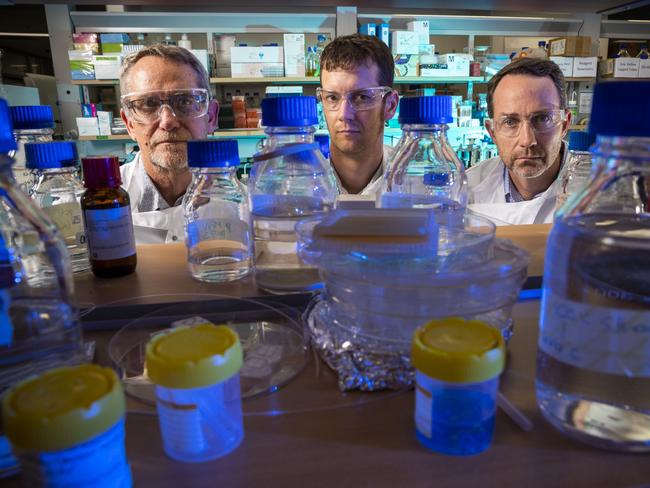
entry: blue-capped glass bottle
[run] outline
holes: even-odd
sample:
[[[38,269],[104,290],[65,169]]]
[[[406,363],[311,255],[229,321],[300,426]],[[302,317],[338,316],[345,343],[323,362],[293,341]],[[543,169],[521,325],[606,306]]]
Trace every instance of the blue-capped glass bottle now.
[[[446,134],[448,128],[447,123],[452,122],[452,96],[422,96],[420,97],[404,97],[400,99],[399,118],[403,133],[384,174],[382,186],[381,206],[387,208],[405,207],[428,208],[456,208],[463,209],[467,203],[467,181],[463,165],[449,143]]]
[[[650,81],[614,81],[596,84],[589,131],[596,135],[596,143],[592,146],[593,168],[588,183],[558,211],[547,244],[536,377],[537,401],[545,418],[560,431],[574,438],[602,448],[635,452],[650,452],[650,260],[650,119],[647,115],[650,111]]]
[[[76,308],[73,304],[73,285],[70,260],[67,249],[56,228],[45,214],[17,185],[12,172],[13,161],[9,154],[16,149],[8,107],[5,101],[0,99],[0,294],[0,398],[9,386],[26,377],[56,366],[79,363],[84,360],[81,328]],[[4,436],[0,434],[0,478],[16,471],[16,461]]]
[[[188,164],[193,175],[192,181],[183,199],[188,257],[189,271],[196,280],[208,282],[225,282],[242,278],[251,272],[253,261],[252,225],[246,188],[237,178],[237,169],[240,161],[237,140],[188,141]]]
[[[556,209],[559,209],[571,196],[575,194],[585,185],[589,178],[592,166],[592,156],[589,150],[590,146],[595,142],[595,136],[591,133],[587,131],[572,131],[569,135],[569,153],[559,176],[560,182],[560,188],[556,198]]]
[[[71,260],[73,272],[81,272],[90,269],[88,257],[86,240],[84,231],[80,201],[85,189],[78,178],[78,156],[75,143],[71,141],[55,141],[57,142],[28,143],[24,146],[27,167],[32,173],[33,186],[30,190],[30,196],[49,217],[58,229],[68,248]]]
[[[41,106],[16,106],[10,107],[10,114],[13,126],[14,135],[17,145],[17,149],[13,155],[14,161],[13,170],[15,179],[22,189],[27,193],[33,184],[31,171],[26,166],[26,155],[24,149],[25,143],[47,142],[52,141],[54,122],[53,115],[51,107],[47,105]]]
[[[316,98],[307,96],[265,98],[262,103],[262,121],[267,137],[267,141],[262,151],[254,156],[254,164],[248,184],[253,218],[255,253],[255,272],[258,286],[272,292],[304,291],[312,289],[320,282],[317,270],[303,262],[297,255],[295,224],[302,219],[331,210],[338,194],[333,170],[320,151],[319,145],[314,140],[315,126],[318,122],[317,115]]]

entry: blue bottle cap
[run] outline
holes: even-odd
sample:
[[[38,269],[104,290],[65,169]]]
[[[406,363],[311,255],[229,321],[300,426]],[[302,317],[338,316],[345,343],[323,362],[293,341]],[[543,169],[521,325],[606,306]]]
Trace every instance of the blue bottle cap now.
[[[321,152],[326,159],[328,159],[330,154],[329,147],[330,143],[330,139],[328,134],[315,134],[314,139],[319,145]]]
[[[51,107],[46,105],[41,106],[14,106],[10,107],[11,116],[13,124],[14,130],[52,128],[55,126]]]
[[[434,96],[403,97],[400,101],[398,122],[401,124],[445,124],[453,122],[452,111],[452,97],[445,95],[438,95]]]
[[[30,169],[48,169],[77,166],[78,160],[78,155],[75,143],[71,141],[56,141],[52,142],[30,143],[25,144],[25,149],[26,167]]]
[[[597,136],[640,137],[650,137],[650,96],[650,81],[609,81],[596,84],[592,104],[592,111],[590,119],[589,132]]]
[[[316,98],[311,96],[286,96],[281,97],[270,97],[262,100],[262,125],[268,127],[300,127],[317,125],[318,123]]]
[[[13,128],[10,116],[10,112],[7,104],[5,100],[0,98],[0,154],[9,152],[15,150],[17,148],[13,133]]]
[[[569,150],[576,151],[588,151],[590,147],[595,141],[595,137],[592,133],[585,131],[571,131],[569,134]]]
[[[188,165],[193,168],[208,167],[227,167],[238,166],[240,162],[237,139],[212,139],[210,140],[205,140],[189,141],[187,145],[188,161]]]

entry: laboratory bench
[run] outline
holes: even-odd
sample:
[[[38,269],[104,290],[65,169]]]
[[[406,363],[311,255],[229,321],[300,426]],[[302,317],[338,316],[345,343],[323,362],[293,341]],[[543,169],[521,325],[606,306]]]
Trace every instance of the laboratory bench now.
[[[295,379],[276,391],[243,400],[245,439],[234,452],[220,459],[204,463],[183,463],[172,460],[164,455],[155,408],[130,397],[127,401],[126,444],[135,487],[194,487],[207,486],[242,487],[308,486],[312,487],[407,486],[471,487],[633,487],[650,486],[650,465],[647,456],[607,452],[578,443],[563,436],[543,420],[536,406],[534,385],[539,309],[539,299],[519,300],[513,310],[514,334],[508,345],[508,362],[501,380],[501,392],[533,422],[533,430],[524,431],[499,409],[493,445],[482,454],[466,457],[448,457],[425,450],[416,440],[413,418],[414,396],[412,391],[354,392],[340,393],[335,374],[313,354],[308,353],[307,365]],[[75,277],[79,303],[97,305],[84,318],[87,338],[97,342],[95,361],[108,365],[107,343],[120,326],[153,308],[195,300],[221,304],[226,308],[240,297],[251,297],[283,307],[303,308],[311,297],[307,294],[287,295],[265,295],[257,289],[252,277],[224,285],[198,283],[191,278],[186,267],[186,251],[182,244],[138,245],[138,267],[133,275],[111,280],[95,279],[90,273]],[[529,274],[534,280],[542,274],[545,242],[550,225],[499,227],[497,235],[511,239],[528,250],[532,258]],[[19,479],[6,481],[6,486],[19,486]]]

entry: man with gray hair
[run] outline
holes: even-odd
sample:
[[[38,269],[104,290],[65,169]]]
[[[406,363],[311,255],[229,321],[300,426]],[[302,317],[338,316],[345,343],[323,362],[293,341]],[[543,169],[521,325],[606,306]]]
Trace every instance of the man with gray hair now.
[[[191,180],[191,175],[187,162],[187,141],[206,138],[217,126],[218,103],[211,99],[208,74],[198,59],[191,53],[183,48],[158,44],[147,47],[126,57],[123,62],[120,75],[121,103],[121,116],[132,139],[136,141],[140,150],[133,161],[121,167],[122,186],[129,192],[137,242],[171,242],[183,239],[183,212],[180,203]]]

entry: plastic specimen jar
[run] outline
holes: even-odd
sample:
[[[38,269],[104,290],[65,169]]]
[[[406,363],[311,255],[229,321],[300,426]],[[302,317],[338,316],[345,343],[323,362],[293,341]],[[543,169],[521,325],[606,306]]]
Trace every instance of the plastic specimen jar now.
[[[498,330],[480,321],[469,321],[454,317],[430,322],[415,332],[412,348],[412,363],[416,370],[416,399],[415,414],[416,434],[420,443],[433,451],[453,455],[470,455],[480,453],[490,446],[494,432],[498,378],[505,365],[505,348],[503,336]]]
[[[3,400],[3,423],[5,431],[19,460],[23,473],[23,485],[28,486],[95,488],[119,488],[132,486],[130,467],[126,459],[124,422],[125,400],[120,381],[112,369],[86,364],[78,366],[57,368],[27,379],[15,385],[8,391]]]
[[[209,324],[200,324],[195,326],[179,327],[161,332],[153,337],[146,347],[146,368],[149,376],[156,385],[156,401],[164,449],[168,456],[178,461],[191,462],[203,462],[224,456],[236,448],[243,440],[243,426],[239,374],[243,361],[243,354],[238,335],[228,327]]]

